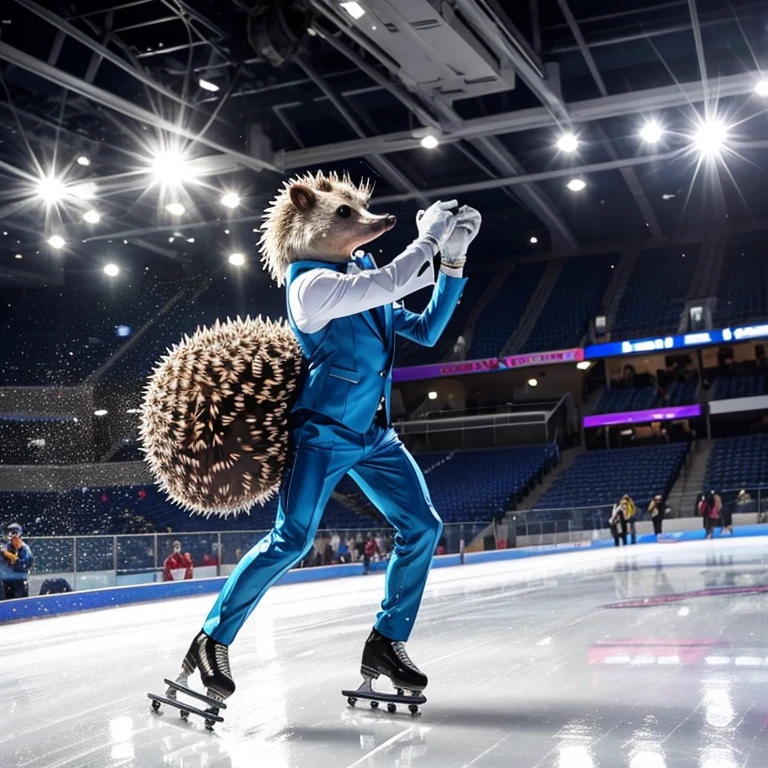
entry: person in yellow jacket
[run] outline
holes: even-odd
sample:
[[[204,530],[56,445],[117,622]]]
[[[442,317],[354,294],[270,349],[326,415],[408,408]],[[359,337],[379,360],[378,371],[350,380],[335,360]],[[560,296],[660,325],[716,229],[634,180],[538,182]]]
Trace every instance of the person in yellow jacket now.
[[[635,524],[636,516],[636,506],[634,501],[629,495],[625,494],[621,499],[620,503],[629,531],[631,539],[631,544],[636,544],[636,528]]]

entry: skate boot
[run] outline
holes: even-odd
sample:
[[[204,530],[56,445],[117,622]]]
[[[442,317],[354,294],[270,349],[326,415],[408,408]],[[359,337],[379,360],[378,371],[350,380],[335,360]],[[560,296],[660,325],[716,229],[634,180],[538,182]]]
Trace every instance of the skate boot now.
[[[198,715],[205,720],[206,729],[212,730],[215,723],[224,721],[219,712],[227,707],[223,699],[227,699],[235,690],[228,658],[228,646],[219,643],[201,631],[194,639],[182,663],[181,671],[175,680],[164,679],[168,687],[164,696],[150,693],[149,697],[152,701],[152,711],[159,714],[162,703],[179,709],[183,720],[187,720],[190,714]],[[208,693],[202,694],[188,687],[188,678],[198,668],[200,672],[202,681]],[[180,693],[209,705],[204,711],[178,699]]]
[[[402,642],[393,640],[383,635],[374,628],[365,644],[361,665],[363,684],[356,691],[342,691],[351,707],[360,699],[370,700],[371,709],[376,709],[381,701],[387,704],[387,710],[391,713],[396,712],[398,703],[407,704],[410,712],[415,716],[419,714],[419,705],[427,702],[422,692],[427,685],[427,677],[410,659]],[[381,675],[388,677],[396,691],[396,694],[380,693],[373,689],[372,681]]]

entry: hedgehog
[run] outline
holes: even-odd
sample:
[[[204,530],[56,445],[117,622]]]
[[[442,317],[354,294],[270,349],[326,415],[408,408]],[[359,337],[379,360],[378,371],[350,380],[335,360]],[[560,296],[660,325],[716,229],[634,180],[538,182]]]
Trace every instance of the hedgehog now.
[[[287,419],[301,381],[303,359],[295,336],[285,322],[240,317],[199,329],[171,348],[156,366],[146,385],[141,409],[140,432],[143,451],[153,476],[171,501],[192,513],[226,517],[249,511],[256,505],[266,503],[278,491],[284,468],[288,441]]]
[[[298,342],[285,320],[271,321],[257,317],[216,322],[211,328],[202,327],[171,348],[156,366],[146,385],[141,410],[140,434],[144,456],[157,483],[171,501],[194,514],[227,517],[249,512],[257,503],[262,505],[277,494],[285,465],[289,435],[288,417],[303,380],[303,358]],[[348,174],[320,173],[301,175],[285,182],[266,210],[259,247],[264,267],[279,286],[283,285],[288,264],[300,260],[348,261],[355,250],[395,226],[395,216],[369,214],[368,207],[373,188],[368,180],[355,185]]]

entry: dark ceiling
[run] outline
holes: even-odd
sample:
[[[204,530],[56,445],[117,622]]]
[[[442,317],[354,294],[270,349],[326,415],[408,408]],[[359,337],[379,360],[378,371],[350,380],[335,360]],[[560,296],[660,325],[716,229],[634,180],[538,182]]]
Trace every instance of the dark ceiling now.
[[[112,5],[108,0],[4,0],[0,16],[0,284],[62,281],[62,269],[73,276],[94,269],[108,248],[120,247],[134,259],[208,269],[235,249],[253,256],[260,211],[283,178],[307,167],[344,169],[375,178],[380,206],[409,219],[424,202],[454,194],[484,212],[483,244],[474,265],[488,267],[532,249],[564,251],[598,242],[669,237],[734,221],[757,222],[768,215],[765,98],[752,92],[768,49],[768,3],[739,0],[452,0],[431,2],[434,14],[463,23],[514,86],[464,98],[445,97],[403,78],[410,62],[393,60],[361,33],[338,0],[136,0]],[[185,216],[175,220],[164,208],[170,197],[147,171],[155,152],[175,147],[200,163],[198,178],[184,186]],[[71,188],[90,179],[98,185],[95,202],[68,198],[58,207],[45,207],[35,193],[38,178],[54,174]],[[690,143],[698,121],[715,116],[730,125],[724,153],[702,162]],[[297,29],[298,47],[276,68],[262,43],[282,23]],[[654,117],[667,132],[653,149],[637,138],[642,123]],[[579,136],[579,151],[567,155],[553,146],[562,132],[571,130]],[[380,7],[406,8],[402,0],[359,0],[370,21]],[[240,207],[230,212],[219,203],[222,192],[234,190],[243,198]],[[393,250],[412,235],[412,228],[402,225],[385,246]],[[67,240],[63,253],[53,253],[45,240],[56,232]],[[418,142],[430,130],[441,139],[437,149],[423,149]],[[564,186],[575,175],[585,180],[587,189],[575,194]],[[98,225],[82,222],[82,213],[93,206],[102,216]],[[200,77],[219,86],[215,93],[200,88]],[[311,29],[303,35],[297,18],[306,15]],[[86,168],[75,163],[79,155],[91,160]],[[259,19],[272,18],[269,35]],[[286,18],[270,16],[278,4]]]

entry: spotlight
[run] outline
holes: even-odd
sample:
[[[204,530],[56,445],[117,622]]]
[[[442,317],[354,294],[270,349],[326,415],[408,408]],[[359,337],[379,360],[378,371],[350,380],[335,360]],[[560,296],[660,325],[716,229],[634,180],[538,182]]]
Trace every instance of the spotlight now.
[[[758,95],[763,97],[768,96],[768,80],[762,80],[757,82],[753,91]]]
[[[189,178],[191,174],[184,157],[180,152],[174,151],[167,151],[156,155],[153,161],[151,169],[158,182],[165,185],[170,185],[177,184]]]
[[[87,183],[80,184],[71,188],[71,193],[76,197],[82,200],[86,200],[93,199],[97,193],[97,188],[95,183],[91,182],[85,182]]]
[[[578,363],[577,364],[577,369],[582,370],[584,371],[589,369],[591,367],[591,363],[588,361],[582,361]]]
[[[83,220],[87,222],[87,223],[96,224],[100,222],[100,214],[95,210],[90,210],[83,215]]]
[[[191,237],[187,239],[187,242],[192,244],[195,243],[195,238],[193,237]]]
[[[559,150],[563,152],[570,153],[576,151],[579,142],[576,136],[570,132],[561,136],[557,142],[556,145]]]
[[[438,139],[432,134],[428,134],[421,139],[421,146],[427,149],[433,149],[437,147],[439,143]]]
[[[584,190],[587,184],[581,179],[573,179],[567,183],[567,188],[574,192],[578,192]]]
[[[63,183],[58,179],[52,176],[40,178],[37,189],[38,195],[45,203],[50,205],[55,204],[62,200],[65,194],[65,188]]]
[[[94,411],[94,415],[98,417],[102,417],[107,415],[108,411],[105,409],[98,409]]]
[[[341,2],[340,5],[352,18],[356,20],[362,17],[365,13],[365,10],[358,2],[352,1],[350,2]]]
[[[429,392],[428,393],[428,399],[431,400],[436,400],[439,394],[435,391],[431,391]]]
[[[118,266],[112,263],[109,263],[104,266],[103,270],[105,274],[111,277],[115,277],[119,274],[120,270]]]
[[[710,155],[717,154],[722,148],[727,136],[728,129],[721,121],[713,120],[701,124],[694,136],[694,143],[701,153]]]
[[[235,266],[241,266],[245,263],[245,259],[242,253],[232,253],[228,259],[229,263]]]
[[[217,92],[220,90],[219,86],[211,82],[201,78],[199,80],[199,86],[203,89],[210,92]]]
[[[175,216],[181,216],[185,213],[185,209],[183,205],[179,203],[173,203],[166,205],[166,210],[170,213]]]
[[[531,243],[529,244],[534,244],[534,245],[538,243],[538,239],[536,236],[532,236],[529,241]]]
[[[79,156],[76,161],[78,165],[86,167],[90,166],[90,161],[88,157],[84,156]]]
[[[528,386],[532,388],[538,386],[538,380],[535,378],[530,378],[527,382]]]
[[[639,133],[641,139],[648,143],[655,143],[659,141],[663,135],[663,131],[660,125],[654,121],[650,121],[643,126]]]
[[[65,240],[59,235],[52,235],[47,241],[50,246],[55,249],[59,249],[63,248],[65,244]]]
[[[223,195],[221,199],[221,203],[226,207],[232,209],[236,208],[240,205],[241,199],[236,193],[231,193],[231,192]]]
[[[19,260],[23,258],[22,254],[17,253],[16,255],[15,253],[15,259],[17,259]]]

